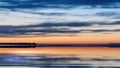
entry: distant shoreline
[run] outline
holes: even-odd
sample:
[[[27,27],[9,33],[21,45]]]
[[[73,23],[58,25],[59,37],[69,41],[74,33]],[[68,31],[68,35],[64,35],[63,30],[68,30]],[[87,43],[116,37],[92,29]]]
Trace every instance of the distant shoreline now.
[[[42,47],[120,47],[120,43],[116,43],[104,44],[43,44],[29,43],[0,43],[0,48],[5,48],[3,47],[8,48],[29,48]]]

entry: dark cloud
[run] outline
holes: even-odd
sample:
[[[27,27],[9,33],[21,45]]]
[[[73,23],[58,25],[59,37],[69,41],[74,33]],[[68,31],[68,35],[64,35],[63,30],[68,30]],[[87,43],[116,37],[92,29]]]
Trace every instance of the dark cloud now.
[[[48,27],[58,27],[63,26],[74,27],[78,27],[87,26],[91,26],[92,24],[84,22],[72,22],[66,23],[60,22],[62,23],[44,23],[39,25],[35,25],[35,26]],[[34,25],[33,24],[33,26],[34,26]]]
[[[120,21],[114,21],[116,22],[108,23],[98,23],[98,25],[120,25]]]
[[[1,26],[0,29],[1,27],[0,31],[0,35],[1,37],[5,37],[6,35],[6,37],[10,36],[8,37],[12,36],[10,37],[17,36],[19,37],[20,36],[30,37],[28,36],[49,36],[49,34],[56,34],[53,36],[57,35],[66,34],[69,34],[67,35],[74,33],[72,34],[79,33],[79,31],[78,30],[74,30],[67,28],[63,29],[65,28],[48,28],[50,27],[43,28],[39,26],[39,29],[33,29],[37,27],[33,26],[35,27],[27,26]],[[2,29],[3,28],[5,29]]]
[[[115,12],[99,12],[101,13],[96,13],[95,15],[108,17],[109,16],[116,16],[120,15],[119,13]]]
[[[41,15],[54,16],[55,15],[56,16],[57,15],[62,16],[60,15],[65,15],[67,13],[62,13],[58,12],[60,13],[54,12],[50,13],[38,12],[33,12],[25,11],[17,10],[13,10],[15,11],[25,13],[34,14]]]
[[[9,31],[6,32],[10,33],[14,33],[23,34],[30,33],[39,32],[42,33],[40,32],[45,33],[76,33],[80,31],[72,30],[67,30],[55,29],[40,29],[38,30],[13,30],[9,32]]]
[[[11,9],[20,8],[54,8],[67,7],[65,6],[59,6],[59,5],[61,2],[62,1],[53,0],[49,1],[50,0],[30,0],[26,1],[20,0],[8,0],[10,1],[6,0],[0,0],[0,2],[6,3],[6,5],[4,5],[4,4],[0,6],[2,8],[7,8]],[[62,3],[63,2],[64,2],[63,0]],[[52,7],[52,5],[53,5],[53,6]]]
[[[98,32],[96,33],[101,32],[120,32],[120,29],[90,29],[92,30],[88,29],[82,29],[81,32],[92,32],[93,33]]]
[[[120,0],[25,0],[27,1],[19,0],[0,0],[0,2],[7,3],[4,5],[5,4],[2,5],[1,3],[0,7],[3,8],[12,8],[10,9],[15,8],[66,8],[67,7],[68,8],[72,6],[76,6],[87,5],[93,6],[100,5],[106,6],[104,5],[110,5],[111,3],[111,5],[115,3],[119,3],[120,1]]]
[[[87,27],[92,26],[96,24],[100,26],[101,25],[120,25],[120,21],[115,21],[110,23],[102,22],[103,23],[99,22],[63,22],[57,23],[59,22],[53,23],[44,23],[35,25],[31,25],[25,26],[23,27]]]
[[[5,37],[10,36],[18,36],[19,38],[19,35],[22,35],[27,37],[32,35],[37,36],[49,36],[47,35],[51,36],[53,36],[48,34],[55,34],[54,37],[56,35],[67,34],[68,36],[72,34],[74,35],[75,34],[81,32],[78,30],[74,30],[69,27],[80,27],[85,26],[89,26],[92,24],[82,23],[44,23],[42,24],[31,25],[23,26],[0,26],[0,36],[4,37],[7,36]],[[55,28],[57,27],[63,27],[61,28]],[[64,28],[65,27],[67,28]]]
[[[115,21],[117,22],[112,23],[110,24],[120,25],[120,21]]]
[[[77,34],[78,33],[99,33],[106,32],[104,33],[115,32],[120,32],[120,29],[81,29],[78,27],[93,27],[91,26],[97,23],[92,23],[88,22],[90,23],[84,22],[77,22],[65,23],[61,22],[63,23],[45,23],[33,25],[16,26],[2,26],[1,24],[0,29],[0,36],[3,37],[8,37],[8,36],[10,37],[17,36],[15,37],[19,36],[17,37],[22,36],[26,37],[33,36],[44,36],[42,37],[47,36],[73,36],[71,35],[76,36]],[[98,23],[99,27],[101,25],[119,25],[120,23],[118,20],[117,22],[109,23]],[[73,28],[77,28],[78,29],[73,29]]]

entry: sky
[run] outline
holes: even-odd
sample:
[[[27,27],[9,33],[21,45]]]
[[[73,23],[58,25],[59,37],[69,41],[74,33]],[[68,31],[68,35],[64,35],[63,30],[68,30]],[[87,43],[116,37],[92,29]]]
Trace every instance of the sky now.
[[[90,43],[120,43],[120,0],[0,0],[0,42],[30,42],[41,43],[54,44],[58,43],[60,44],[67,43],[65,44],[71,43],[69,44],[74,44],[85,43],[83,44]]]

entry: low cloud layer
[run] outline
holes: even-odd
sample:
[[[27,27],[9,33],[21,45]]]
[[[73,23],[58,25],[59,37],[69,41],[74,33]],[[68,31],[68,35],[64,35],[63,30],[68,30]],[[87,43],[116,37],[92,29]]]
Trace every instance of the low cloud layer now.
[[[56,36],[56,35],[60,36],[64,36],[67,35],[65,36],[77,35],[81,33],[105,33],[103,32],[107,33],[120,32],[120,29],[118,28],[108,29],[110,28],[96,28],[94,27],[103,26],[109,26],[115,24],[113,23],[108,23],[110,24],[104,23],[98,23],[97,26],[93,26],[97,23],[86,23],[74,22],[72,23],[46,23],[34,25],[30,25],[18,26],[7,26],[3,25],[5,26],[0,26],[0,36],[2,37],[6,37],[4,36],[9,37],[17,37],[17,36],[19,37],[24,36],[22,37],[33,36],[44,36],[42,37],[47,36]],[[114,25],[119,24],[119,22],[115,22],[116,24]]]

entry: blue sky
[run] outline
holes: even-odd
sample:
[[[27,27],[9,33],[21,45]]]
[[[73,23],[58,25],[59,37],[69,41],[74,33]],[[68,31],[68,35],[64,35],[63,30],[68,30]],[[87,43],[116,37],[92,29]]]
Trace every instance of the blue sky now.
[[[94,32],[101,33],[109,33],[120,32],[120,0],[0,0],[0,36],[2,37],[25,36],[23,37],[40,36],[53,36],[58,35],[56,36],[66,35],[64,36],[74,35],[72,36],[82,33],[96,33]],[[2,29],[3,28],[5,29]]]

